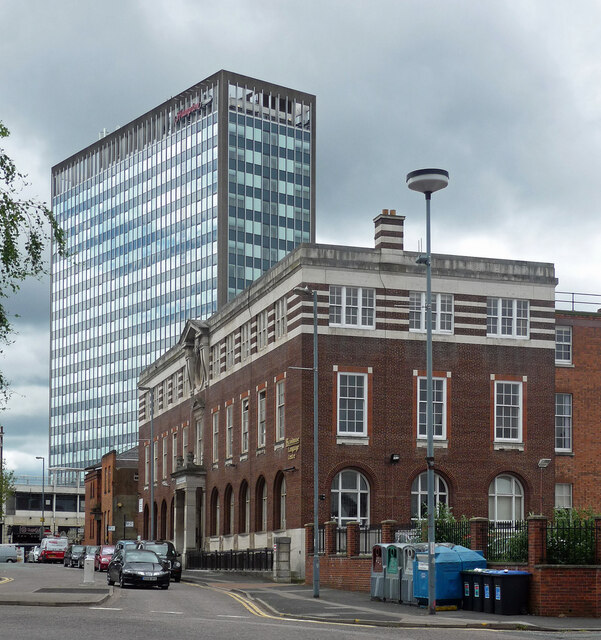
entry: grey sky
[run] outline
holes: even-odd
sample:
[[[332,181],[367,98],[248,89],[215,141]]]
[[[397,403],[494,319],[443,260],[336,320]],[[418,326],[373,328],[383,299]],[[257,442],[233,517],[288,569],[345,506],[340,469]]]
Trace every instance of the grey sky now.
[[[103,126],[111,131],[222,68],[314,93],[317,97],[317,237],[320,242],[373,246],[373,219],[382,208],[395,208],[406,217],[406,247],[414,250],[424,234],[423,200],[405,187],[406,172],[431,165],[450,171],[450,187],[435,197],[433,208],[433,248],[435,252],[555,262],[561,290],[601,293],[601,229],[597,194],[601,164],[601,4],[595,1],[533,0],[508,1],[454,0],[337,1],[233,0],[217,2],[198,0],[105,0],[101,3],[57,0],[3,0],[0,24],[0,118],[12,132],[6,148],[32,182],[30,192],[49,202],[51,166],[96,140]],[[35,456],[46,454],[48,445],[48,281],[28,283],[10,308],[19,313],[17,342],[0,357],[0,365],[13,381],[15,395],[0,419],[5,427],[5,457],[18,474],[40,472]]]

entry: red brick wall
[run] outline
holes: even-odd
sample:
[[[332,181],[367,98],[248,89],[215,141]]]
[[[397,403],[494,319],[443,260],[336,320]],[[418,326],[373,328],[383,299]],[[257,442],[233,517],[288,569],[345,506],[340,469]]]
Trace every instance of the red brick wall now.
[[[532,569],[532,576],[530,586],[530,612],[535,615],[550,616],[601,617],[601,567],[579,566],[563,566],[541,565]]]
[[[371,557],[358,557],[348,558],[344,556],[321,556],[320,561],[320,585],[324,587],[353,591],[370,592],[371,568]],[[305,584],[311,584],[313,579],[313,560],[311,556],[306,562],[306,571]]]
[[[598,427],[601,421],[601,314],[567,313],[557,312],[556,317],[556,325],[571,326],[573,347],[572,366],[556,366],[556,391],[560,393],[571,393],[573,405],[573,455],[560,453],[556,457],[556,483],[569,483],[573,485],[573,506],[579,508],[591,508],[597,513],[601,512],[601,493],[598,488],[599,464],[601,457],[601,432]]]

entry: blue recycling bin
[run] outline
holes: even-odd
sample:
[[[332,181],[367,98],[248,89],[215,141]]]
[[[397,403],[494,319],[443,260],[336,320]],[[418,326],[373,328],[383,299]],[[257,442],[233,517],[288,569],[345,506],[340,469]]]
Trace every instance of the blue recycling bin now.
[[[481,554],[460,545],[442,544],[435,547],[434,559],[436,576],[435,581],[435,596],[437,604],[459,604],[463,598],[463,590],[462,573],[465,569],[486,568],[486,561]],[[413,582],[414,596],[420,605],[428,602],[428,552],[417,553],[414,563],[414,575]]]

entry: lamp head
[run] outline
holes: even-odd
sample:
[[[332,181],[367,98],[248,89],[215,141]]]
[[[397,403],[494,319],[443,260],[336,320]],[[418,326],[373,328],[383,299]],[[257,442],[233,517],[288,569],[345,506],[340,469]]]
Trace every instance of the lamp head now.
[[[407,174],[406,182],[409,189],[426,194],[435,192],[444,188],[448,185],[449,177],[448,171],[440,169],[430,168],[426,169],[416,170]]]

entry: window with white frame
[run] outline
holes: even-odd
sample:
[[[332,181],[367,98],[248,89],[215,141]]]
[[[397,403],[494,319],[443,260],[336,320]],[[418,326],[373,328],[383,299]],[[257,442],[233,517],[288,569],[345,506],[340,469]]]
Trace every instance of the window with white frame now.
[[[167,476],[168,456],[168,439],[165,435],[162,439],[162,476],[164,480]]]
[[[487,298],[487,335],[491,337],[527,338],[529,334],[529,304],[528,300],[501,298]]]
[[[147,444],[147,446],[145,446],[145,464],[144,466],[145,476],[144,484],[147,485],[149,484],[150,462],[150,448]]]
[[[432,293],[432,331],[438,333],[453,333],[453,295],[442,293]],[[410,296],[409,319],[409,327],[410,331],[426,332],[426,293],[411,291]]]
[[[572,364],[572,328],[568,326],[556,326],[555,333],[555,359],[556,363],[565,364]]]
[[[369,525],[370,495],[369,485],[362,473],[352,469],[340,471],[335,477],[331,487],[331,519],[337,521],[339,526],[344,526],[349,522],[359,522],[363,526]]]
[[[158,447],[159,445],[158,440],[155,440],[153,444],[153,473],[154,481],[156,482],[158,475],[158,456],[159,458]]]
[[[522,382],[495,381],[495,441],[503,441],[522,442]]]
[[[277,520],[278,524],[277,528],[282,529],[286,529],[286,493],[287,495],[286,482],[285,477],[282,476],[279,485],[279,511]]]
[[[186,455],[187,457],[189,443],[188,432],[188,427],[184,426],[182,430],[182,456],[186,461]]]
[[[220,344],[216,344],[211,347],[211,365],[212,377],[216,377],[219,376],[221,370],[220,359]]]
[[[235,358],[235,337],[233,332],[226,337],[226,369],[230,369],[234,366]]]
[[[219,457],[218,455],[219,449],[218,445],[219,435],[219,411],[215,411],[212,415],[212,459],[214,463],[218,461]]]
[[[226,458],[232,458],[233,452],[233,404],[231,404],[226,407]]]
[[[564,483],[556,483],[555,486],[555,508],[560,509],[572,509],[572,484]]]
[[[446,378],[432,378],[433,407],[433,438],[442,440],[446,439]],[[417,437],[424,440],[427,436],[427,377],[418,377],[418,414]]]
[[[251,340],[251,322],[249,321],[242,325],[241,330],[241,360],[243,361],[247,360],[250,356]]]
[[[286,335],[287,331],[287,301],[286,297],[281,297],[275,304],[275,336],[276,340]]]
[[[241,452],[244,453],[248,452],[249,440],[249,398],[244,398],[241,403]]]
[[[266,347],[268,342],[268,313],[266,309],[257,315],[257,348],[258,350],[262,349]]]
[[[258,392],[257,423],[257,447],[261,448],[265,447],[266,435],[266,390],[262,390]]]
[[[285,435],[285,380],[281,380],[276,383],[276,440],[279,441],[283,440]]]
[[[572,395],[565,393],[555,393],[555,450],[559,452],[572,452]]]
[[[412,519],[423,519],[427,517],[427,501],[428,495],[427,472],[423,472],[414,479],[411,489],[411,515]],[[434,473],[434,501],[435,509],[437,509],[439,504],[448,505],[449,492],[448,487],[445,481],[439,474]]]
[[[329,324],[333,326],[367,328],[371,329],[375,328],[375,290],[370,288],[364,288],[341,286],[330,286],[329,293]]]
[[[203,443],[204,421],[200,419],[196,421],[196,465],[202,465],[204,460]]]
[[[338,395],[337,404],[338,408],[337,419],[337,434],[343,436],[358,436],[363,437],[367,436],[367,374],[359,373],[350,373],[338,372]]]
[[[495,522],[504,521],[509,521],[513,522],[523,520],[524,516],[524,493],[522,485],[515,477],[508,475],[500,475],[493,480],[489,487],[489,519]]]
[[[171,470],[172,474],[177,468],[177,460],[178,456],[177,445],[178,438],[177,433],[172,433],[172,463]]]

